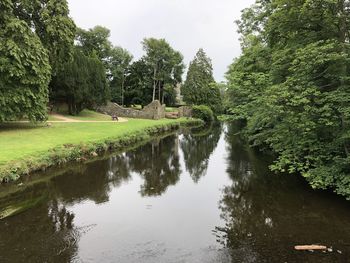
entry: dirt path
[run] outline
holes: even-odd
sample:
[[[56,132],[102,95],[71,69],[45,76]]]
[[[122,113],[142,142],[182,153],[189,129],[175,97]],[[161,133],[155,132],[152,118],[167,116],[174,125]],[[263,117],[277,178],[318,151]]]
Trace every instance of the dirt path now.
[[[86,120],[80,120],[74,119],[58,114],[54,113],[49,115],[55,118],[60,120],[56,121],[47,121],[50,123],[76,123],[74,122],[81,123],[112,123],[125,122],[129,121],[125,118],[119,117],[118,119],[120,120],[116,121],[108,121]]]

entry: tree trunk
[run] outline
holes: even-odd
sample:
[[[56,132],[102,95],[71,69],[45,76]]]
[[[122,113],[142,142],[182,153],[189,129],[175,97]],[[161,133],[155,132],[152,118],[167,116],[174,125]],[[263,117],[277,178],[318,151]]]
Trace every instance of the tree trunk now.
[[[339,40],[341,44],[342,48],[341,47],[341,52],[346,52],[345,45],[347,41],[347,26],[345,4],[344,0],[339,0],[338,2],[338,6],[340,15],[339,28]],[[347,73],[347,67],[346,62],[343,62],[340,68],[339,69],[340,75],[341,73],[340,84],[340,89],[342,89],[346,88],[346,84],[344,78],[346,77]],[[344,133],[345,132],[349,129],[348,128],[347,121],[343,113],[341,111],[341,127]],[[346,156],[349,156],[349,148],[347,142],[345,141],[343,146]],[[342,108],[346,107],[343,102],[342,104]]]
[[[125,80],[125,76],[123,72],[122,80],[121,93],[121,106],[124,107],[124,90]]]
[[[153,92],[152,101],[156,100],[155,99],[156,85],[156,66],[154,69],[153,84]]]
[[[72,115],[72,103],[70,99],[69,98],[67,105],[68,103],[68,111],[69,115]]]
[[[158,98],[160,102],[161,100],[161,81],[159,81],[158,84]]]

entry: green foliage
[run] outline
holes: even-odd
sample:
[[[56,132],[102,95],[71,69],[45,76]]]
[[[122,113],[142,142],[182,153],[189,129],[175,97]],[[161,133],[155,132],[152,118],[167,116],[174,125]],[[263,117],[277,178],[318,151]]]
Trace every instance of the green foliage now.
[[[14,0],[13,11],[16,16],[21,20],[26,22],[33,31],[40,39],[43,45],[48,51],[53,77],[56,73],[61,64],[70,60],[72,54],[76,27],[73,20],[69,16],[69,10],[67,0],[37,0],[33,1],[21,0]]]
[[[5,0],[0,2],[0,40],[1,44],[0,49],[0,77],[0,122],[7,120],[12,120],[26,117],[33,121],[42,121],[46,119],[46,107],[48,100],[49,84],[52,76],[55,77],[59,67],[65,62],[69,61],[71,57],[75,32],[75,26],[73,21],[69,16],[68,4],[66,0],[43,0],[29,1],[21,0],[9,1]]]
[[[84,109],[98,105],[104,104],[110,96],[110,91],[107,82],[105,69],[102,63],[99,59],[93,57],[89,57],[83,54],[83,52],[77,48],[74,53],[73,61],[66,63],[58,73],[56,78],[54,87],[59,87],[57,90],[53,89],[54,97],[62,99],[67,102],[69,109],[69,114],[76,115]]]
[[[221,97],[220,90],[214,80],[213,73],[212,64],[210,58],[208,58],[203,49],[199,49],[193,61],[191,61],[185,82],[182,88],[182,92],[184,100],[187,104],[194,105],[199,105],[201,104],[209,106],[212,110],[219,114],[222,110],[222,102]]]
[[[124,103],[128,106],[132,105],[132,104],[136,105],[140,104],[140,105],[144,106],[152,102],[152,86],[153,82],[152,77],[152,68],[146,63],[144,59],[139,60],[134,62],[130,65],[126,79],[125,89],[124,96]]]
[[[214,114],[210,107],[209,107],[205,105],[200,105],[198,106],[193,106],[193,117],[196,118],[200,119],[208,123],[214,120]]]
[[[143,40],[142,44],[143,48],[146,53],[143,59],[146,63],[152,70],[152,81],[153,87],[152,100],[155,100],[157,96],[159,100],[163,104],[165,100],[165,97],[170,96],[177,84],[181,82],[184,69],[183,57],[181,53],[173,49],[165,39],[148,38]],[[164,88],[167,86],[167,89]],[[155,92],[158,91],[158,94]]]
[[[74,21],[69,16],[69,10],[67,0],[41,0],[42,3],[36,12],[39,19],[32,21],[36,26],[36,33],[40,38],[44,46],[49,52],[50,64],[53,70],[53,74],[54,76],[62,64],[70,60],[73,53],[74,39],[76,31],[76,27]]]
[[[133,58],[131,54],[126,50],[120,47],[116,47],[112,49],[111,53],[110,62],[109,60],[111,71],[111,77],[112,79],[110,83],[111,91],[111,97],[113,101],[121,105],[124,105],[125,89],[125,84],[127,76],[129,73],[130,64]]]
[[[107,59],[109,58],[112,49],[112,45],[108,38],[110,37],[110,30],[104,27],[100,26],[95,26],[94,28],[87,30],[82,29],[78,28],[76,38],[77,42],[77,46],[82,49],[86,56],[92,56],[96,55],[100,60],[105,62],[106,69],[108,67],[108,63]]]
[[[292,173],[302,173],[314,188],[331,188],[350,199],[349,133],[350,107],[349,71],[350,67],[350,48],[348,41],[349,15],[345,1],[302,1],[280,0],[269,2],[260,1],[250,9],[246,9],[239,24],[242,35],[243,55],[230,66],[227,76],[230,98],[230,110],[237,119],[247,119],[246,133],[252,145],[271,149],[278,154],[277,161],[270,167],[274,170]]]
[[[48,54],[37,35],[33,32],[26,22],[19,19],[14,15],[12,2],[2,2],[2,4],[0,14],[1,21],[0,26],[0,118],[0,122],[26,117],[33,121],[42,121],[47,118],[46,107],[48,100],[48,87],[51,71]]]

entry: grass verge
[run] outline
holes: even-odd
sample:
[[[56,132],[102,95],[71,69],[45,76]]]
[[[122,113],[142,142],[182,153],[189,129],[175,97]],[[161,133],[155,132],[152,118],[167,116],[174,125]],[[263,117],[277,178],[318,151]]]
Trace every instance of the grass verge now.
[[[0,127],[0,182],[5,182],[14,181],[25,175],[72,161],[83,161],[87,159],[103,153],[109,150],[119,150],[131,145],[146,140],[159,133],[179,128],[181,126],[201,125],[201,121],[197,120],[182,119],[175,120],[165,119],[156,121],[152,120],[145,120],[131,119],[127,122],[123,123],[57,123],[49,127],[43,125],[39,126],[35,126],[30,124],[8,124]]]

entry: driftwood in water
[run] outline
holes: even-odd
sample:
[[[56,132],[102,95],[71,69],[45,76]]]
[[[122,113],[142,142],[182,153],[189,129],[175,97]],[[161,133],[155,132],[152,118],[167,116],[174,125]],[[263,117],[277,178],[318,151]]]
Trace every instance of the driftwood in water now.
[[[327,247],[326,246],[318,245],[299,245],[294,247],[296,251],[297,250],[327,250]]]

